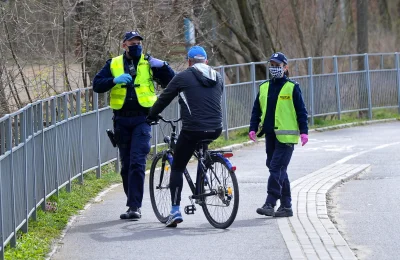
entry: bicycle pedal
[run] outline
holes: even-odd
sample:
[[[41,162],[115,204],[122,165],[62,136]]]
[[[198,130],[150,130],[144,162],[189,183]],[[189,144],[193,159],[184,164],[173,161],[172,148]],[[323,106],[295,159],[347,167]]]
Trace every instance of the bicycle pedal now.
[[[185,206],[184,210],[185,214],[194,214],[194,211],[196,211],[196,207],[193,205],[187,205],[189,206]]]

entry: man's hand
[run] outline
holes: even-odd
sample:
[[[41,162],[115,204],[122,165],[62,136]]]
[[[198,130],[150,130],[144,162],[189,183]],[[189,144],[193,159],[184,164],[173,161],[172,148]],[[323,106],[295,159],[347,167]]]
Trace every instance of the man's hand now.
[[[113,84],[127,84],[132,82],[132,78],[130,74],[124,73],[126,74],[123,74],[119,76],[114,78],[113,82],[115,83]]]
[[[153,57],[149,57],[149,62],[151,67],[158,68],[160,68],[164,66],[165,62],[163,60],[157,59]]]
[[[156,117],[150,116],[150,115],[146,117],[146,123],[149,125],[154,125],[158,123],[159,118],[158,116]]]
[[[249,133],[249,137],[252,141],[256,142],[256,135],[255,131],[250,131]]]
[[[308,135],[306,134],[301,134],[300,137],[302,145],[303,147],[308,141]]]

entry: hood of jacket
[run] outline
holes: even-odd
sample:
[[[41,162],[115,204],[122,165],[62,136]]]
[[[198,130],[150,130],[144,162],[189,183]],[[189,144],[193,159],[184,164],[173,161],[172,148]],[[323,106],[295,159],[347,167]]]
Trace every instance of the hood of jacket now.
[[[216,71],[206,64],[204,63],[195,63],[191,68],[192,71],[199,82],[201,82],[204,87],[213,87],[217,85],[217,71]]]

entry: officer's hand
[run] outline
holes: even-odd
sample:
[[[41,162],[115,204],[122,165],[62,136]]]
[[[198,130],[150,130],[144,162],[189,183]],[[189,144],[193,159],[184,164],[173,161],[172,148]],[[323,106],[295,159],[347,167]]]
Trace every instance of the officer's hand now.
[[[157,59],[153,57],[150,56],[149,59],[150,66],[156,68],[160,68],[164,66],[165,62],[163,60]]]
[[[252,141],[256,142],[256,135],[255,131],[250,131],[249,133],[249,137]]]
[[[114,78],[113,82],[115,83],[113,84],[127,84],[132,82],[132,78],[130,74],[124,73],[126,74],[123,74],[119,76]]]
[[[158,124],[159,117],[157,116],[158,117],[147,116],[146,119],[146,123],[149,125],[154,125]]]
[[[303,147],[308,141],[308,135],[306,134],[301,134],[300,137],[302,145]]]

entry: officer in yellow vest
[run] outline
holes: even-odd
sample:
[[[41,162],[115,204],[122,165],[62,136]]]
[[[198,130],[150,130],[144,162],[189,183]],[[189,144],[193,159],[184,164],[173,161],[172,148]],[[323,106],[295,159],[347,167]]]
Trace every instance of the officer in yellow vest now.
[[[294,145],[297,144],[300,136],[302,146],[308,142],[308,128],[307,111],[302,96],[299,84],[289,79],[288,62],[286,57],[282,52],[277,52],[272,55],[269,61],[270,65],[269,71],[272,79],[264,82],[260,85],[260,89],[254,104],[251,117],[249,132],[249,139],[256,141],[256,133],[260,125],[262,129],[257,136],[260,137],[265,133],[266,149],[267,157],[266,164],[269,169],[270,175],[268,180],[267,195],[266,201],[262,207],[257,209],[257,213],[261,215],[280,217],[288,217],[292,216],[290,183],[286,171],[294,149]],[[278,199],[282,203],[275,213],[274,209]]]
[[[95,77],[93,81],[93,90],[98,93],[103,93],[111,90],[110,95],[110,106],[115,114],[113,115],[115,140],[119,149],[121,161],[121,174],[125,193],[127,197],[127,202],[128,210],[119,216],[122,219],[140,218],[144,186],[146,157],[150,150],[151,128],[145,121],[149,110],[157,99],[153,81],[154,80],[161,84],[162,87],[166,87],[175,74],[167,62],[151,57],[146,57],[142,52],[142,38],[137,31],[126,32],[123,40],[122,47],[125,51],[124,54],[107,61],[105,65]]]

